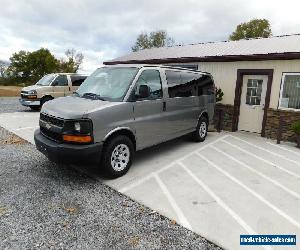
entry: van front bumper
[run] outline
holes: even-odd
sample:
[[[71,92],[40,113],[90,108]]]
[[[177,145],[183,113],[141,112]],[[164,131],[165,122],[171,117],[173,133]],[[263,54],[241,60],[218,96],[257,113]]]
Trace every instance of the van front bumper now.
[[[20,98],[19,101],[23,106],[29,106],[27,107],[32,106],[40,106],[40,99],[34,99],[32,100]]]
[[[103,146],[103,143],[97,143],[85,145],[69,144],[56,142],[49,139],[42,135],[39,129],[37,129],[34,134],[34,138],[37,149],[42,153],[50,160],[59,163],[71,163],[75,164],[77,163],[81,164],[86,163],[99,163],[101,158],[101,154]]]

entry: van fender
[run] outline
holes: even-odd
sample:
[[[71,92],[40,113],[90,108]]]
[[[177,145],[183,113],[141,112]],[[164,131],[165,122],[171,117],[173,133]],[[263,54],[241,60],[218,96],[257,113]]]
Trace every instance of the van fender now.
[[[203,110],[200,114],[197,120],[197,123],[195,127],[197,127],[199,121],[202,116],[205,116],[207,118],[208,124],[209,126],[209,120],[208,111],[207,110]]]
[[[130,133],[133,137],[136,143],[136,138],[135,133],[130,129],[132,128],[126,127],[117,127],[113,129],[108,132],[104,137],[102,141],[105,142],[109,137],[115,133],[117,133],[119,131],[126,131]]]

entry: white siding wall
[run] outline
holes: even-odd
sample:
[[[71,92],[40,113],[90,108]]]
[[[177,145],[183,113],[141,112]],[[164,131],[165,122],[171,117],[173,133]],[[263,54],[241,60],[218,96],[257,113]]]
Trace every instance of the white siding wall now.
[[[233,105],[234,102],[237,73],[237,69],[274,69],[273,81],[272,86],[270,105],[270,108],[277,108],[279,97],[281,80],[283,72],[300,72],[300,60],[280,60],[258,61],[249,61],[227,62],[210,62],[188,63],[191,64],[199,64],[199,70],[204,71],[211,73],[214,78],[216,86],[221,87],[224,93],[223,104],[229,104]]]

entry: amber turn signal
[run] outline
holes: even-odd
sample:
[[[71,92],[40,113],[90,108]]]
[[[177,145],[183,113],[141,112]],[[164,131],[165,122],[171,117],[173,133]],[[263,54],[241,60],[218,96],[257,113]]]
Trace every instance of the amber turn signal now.
[[[88,135],[63,135],[63,141],[68,142],[83,143],[87,143],[92,142],[92,137]]]
[[[26,97],[28,98],[26,99],[37,99],[37,96],[35,95],[30,95]]]

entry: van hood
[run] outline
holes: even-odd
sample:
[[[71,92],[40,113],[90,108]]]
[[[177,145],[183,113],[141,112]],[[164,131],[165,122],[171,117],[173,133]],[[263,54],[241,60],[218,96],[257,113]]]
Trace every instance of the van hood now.
[[[41,112],[48,114],[52,116],[59,117],[65,119],[75,119],[88,118],[88,114],[96,110],[102,109],[108,107],[113,106],[117,104],[116,102],[112,102],[99,100],[95,100],[84,98],[73,96],[69,96],[67,97],[63,97],[52,100],[45,103],[42,108]]]
[[[33,85],[25,87],[21,90],[23,91],[27,91],[36,90],[46,87],[50,87],[48,86],[36,85]]]

